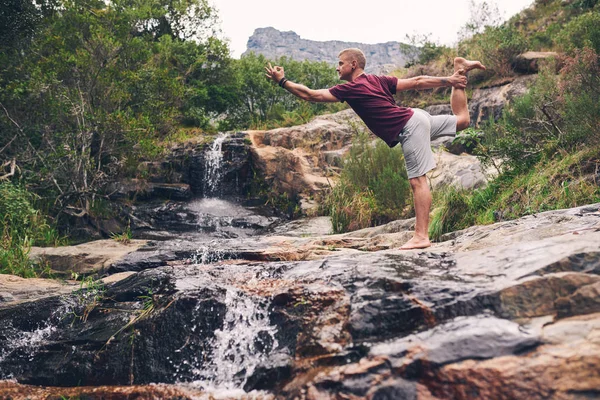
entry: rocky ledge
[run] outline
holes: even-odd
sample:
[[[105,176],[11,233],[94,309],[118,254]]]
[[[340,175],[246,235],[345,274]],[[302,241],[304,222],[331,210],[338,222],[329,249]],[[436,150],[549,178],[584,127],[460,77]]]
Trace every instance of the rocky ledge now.
[[[172,386],[146,386],[147,390],[172,390],[172,398],[195,398],[216,388],[237,389],[224,398],[247,398],[239,390],[258,390],[256,398],[341,399],[477,399],[481,398],[584,399],[600,396],[600,204],[542,213],[511,221],[454,232],[428,250],[402,252],[395,249],[409,233],[411,220],[342,235],[307,236],[322,229],[323,219],[313,226],[296,223],[287,230],[296,234],[285,236],[286,226],[273,227],[271,235],[210,243],[210,251],[227,251],[229,256],[200,263],[184,259],[144,264],[144,257],[156,257],[170,246],[191,247],[199,243],[163,242],[130,254],[112,266],[117,270],[136,270],[120,280],[25,302],[4,297],[0,307],[0,369],[4,387],[18,393],[37,393],[39,384],[54,388],[52,393],[86,394],[79,386],[168,384]],[[116,394],[120,387],[102,391]]]

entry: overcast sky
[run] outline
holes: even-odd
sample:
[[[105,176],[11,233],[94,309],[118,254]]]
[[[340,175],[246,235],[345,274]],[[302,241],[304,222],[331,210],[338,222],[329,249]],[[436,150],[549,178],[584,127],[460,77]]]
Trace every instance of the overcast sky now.
[[[281,31],[294,31],[304,39],[321,41],[332,40],[366,43],[381,43],[391,41],[406,42],[405,38],[407,34],[431,34],[431,39],[438,43],[452,46],[457,40],[457,33],[470,17],[469,0],[374,0],[361,2],[345,0],[208,0],[217,8],[221,22],[223,37],[229,39],[233,57],[238,58],[246,49],[247,41],[256,28],[273,27]],[[506,19],[532,4],[534,0],[501,0],[496,2],[501,13]]]

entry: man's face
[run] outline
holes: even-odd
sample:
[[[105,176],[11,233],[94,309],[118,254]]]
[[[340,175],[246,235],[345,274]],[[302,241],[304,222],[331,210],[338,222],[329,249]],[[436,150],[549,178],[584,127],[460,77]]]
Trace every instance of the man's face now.
[[[339,58],[338,65],[336,68],[340,79],[343,80],[349,81],[351,78],[353,70],[353,62],[348,54],[342,54]]]

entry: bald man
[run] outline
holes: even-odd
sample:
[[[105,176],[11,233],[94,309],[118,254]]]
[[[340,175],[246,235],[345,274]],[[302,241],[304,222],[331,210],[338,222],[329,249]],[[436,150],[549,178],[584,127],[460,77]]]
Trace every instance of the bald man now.
[[[459,57],[454,59],[454,74],[446,77],[419,76],[403,80],[392,76],[378,76],[365,73],[366,58],[360,49],[350,48],[339,52],[337,70],[340,79],[348,82],[327,89],[313,90],[303,85],[286,80],[283,67],[267,65],[266,76],[294,95],[304,100],[314,102],[347,102],[372,132],[392,147],[400,143],[403,151],[409,180],[413,194],[416,219],[414,236],[399,249],[406,250],[428,248],[431,244],[428,234],[429,216],[432,198],[425,174],[436,166],[430,144],[431,140],[444,136],[455,136],[457,132],[467,128],[470,122],[465,89],[467,82],[467,72],[473,69],[486,69],[479,61],[469,61]],[[453,115],[432,116],[423,110],[399,106],[395,102],[393,95],[399,91],[436,88],[439,87],[452,87],[451,104]]]

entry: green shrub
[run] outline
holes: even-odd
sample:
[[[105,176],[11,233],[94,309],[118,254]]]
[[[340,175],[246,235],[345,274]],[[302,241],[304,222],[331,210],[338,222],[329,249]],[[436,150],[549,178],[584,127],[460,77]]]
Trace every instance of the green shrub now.
[[[512,59],[527,49],[528,45],[527,38],[514,27],[506,24],[498,27],[487,26],[483,33],[478,34],[469,39],[464,41],[459,44],[459,53],[467,55],[467,58],[480,60],[487,68],[486,74],[494,73],[499,76],[508,76],[512,74],[511,63]]]
[[[55,244],[61,240],[55,230],[48,226],[40,213],[32,205],[33,195],[22,188],[14,185],[10,182],[1,182],[0,187],[0,273],[14,274],[25,277],[36,277],[38,271],[28,257],[31,246],[35,244]]]
[[[587,204],[600,202],[600,187],[598,183],[597,172],[600,168],[600,147],[595,146],[562,156],[549,159],[544,158],[527,170],[504,172],[482,189],[470,191],[457,189],[450,187],[435,194],[434,209],[430,225],[429,233],[432,240],[439,240],[443,234],[466,228],[475,224],[479,225],[518,218],[523,216],[545,211],[575,207]]]
[[[582,49],[586,47],[591,48],[598,54],[600,54],[600,13],[596,12],[589,12],[574,18],[565,25],[556,38],[556,42],[562,50],[572,54],[577,49]]]
[[[401,148],[400,147],[390,148],[383,142],[379,141],[373,146],[371,137],[362,130],[357,136],[348,156],[345,160],[339,182],[333,189],[327,200],[327,206],[332,219],[334,232],[339,233],[377,225],[401,218],[406,214],[405,208],[410,199],[410,190]]]
[[[551,159],[557,154],[569,153],[583,147],[600,143],[600,66],[597,55],[593,49],[586,48],[582,50],[576,50],[574,56],[565,59],[563,68],[557,76],[549,67],[541,72],[528,94],[516,99],[505,111],[501,120],[483,127],[485,132],[481,155],[488,160],[497,159],[502,161],[504,170],[518,171],[527,171],[534,165],[544,158]]]

